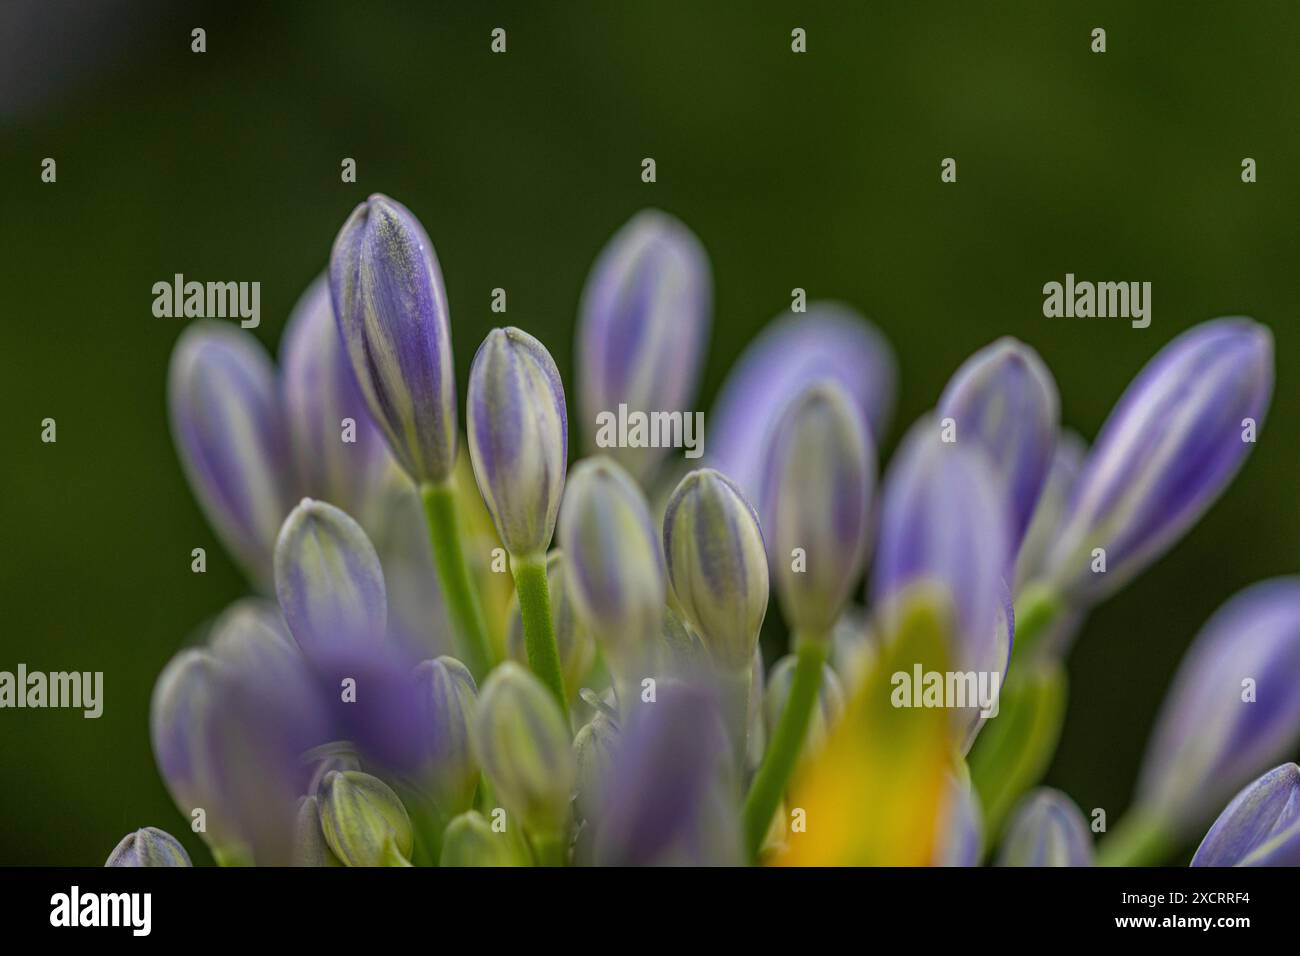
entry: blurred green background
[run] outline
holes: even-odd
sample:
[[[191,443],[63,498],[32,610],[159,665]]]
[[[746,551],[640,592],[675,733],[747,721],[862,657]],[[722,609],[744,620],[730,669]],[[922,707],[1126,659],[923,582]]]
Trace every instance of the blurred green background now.
[[[428,226],[445,270],[462,385],[476,344],[491,326],[490,289],[509,289],[509,321],[539,334],[571,381],[572,326],[583,277],[602,243],[638,208],[657,205],[685,219],[709,249],[716,283],[716,320],[703,388],[706,409],[734,357],[799,287],[853,304],[879,325],[896,347],[903,384],[888,449],[970,352],[1007,333],[1037,347],[1059,380],[1065,421],[1091,440],[1127,381],[1162,344],[1192,324],[1220,314],[1248,313],[1274,329],[1278,372],[1274,406],[1252,459],[1221,501],[1172,554],[1093,615],[1071,658],[1072,699],[1063,741],[1047,780],[1114,820],[1127,802],[1147,731],[1179,656],[1208,614],[1244,584],[1300,566],[1297,277],[1300,182],[1300,6],[1292,3],[831,3],[570,2],[514,4],[19,2],[0,11],[0,261],[5,265],[0,383],[5,426],[0,564],[0,668],[104,670],[106,712],[95,722],[71,711],[0,711],[0,863],[100,864],[124,832],[146,824],[170,829],[207,861],[157,776],[147,736],[148,695],[161,666],[197,625],[246,588],[201,517],[173,451],[163,404],[167,356],[185,321],[153,318],[151,284],[173,276],[262,282],[262,342],[273,348],[293,301],[320,270],[344,216],[372,190],[403,200]],[[1083,279],[1152,281],[1153,323],[1143,331],[1121,320],[1044,319],[1041,286],[1069,272]],[[208,574],[190,573],[190,548],[208,548]],[[508,54],[489,53],[489,31],[508,29]],[[958,184],[940,184],[939,162],[957,158]],[[1089,52],[1092,27],[1108,29],[1108,53]],[[43,157],[58,159],[58,184],[38,180]],[[807,29],[808,54],[790,53],[790,30]],[[359,182],[340,183],[341,158],[357,159]],[[208,52],[190,53],[190,28],[206,28]],[[1240,182],[1244,156],[1259,161],[1258,184]],[[44,417],[57,418],[58,444],[39,442]],[[640,182],[642,157],[657,159],[658,183]]]

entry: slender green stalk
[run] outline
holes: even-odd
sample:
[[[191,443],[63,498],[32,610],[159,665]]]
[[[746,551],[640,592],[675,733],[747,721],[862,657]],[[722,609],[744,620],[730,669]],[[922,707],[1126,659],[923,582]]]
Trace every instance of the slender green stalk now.
[[[458,651],[463,661],[477,680],[481,681],[490,669],[492,660],[482,608],[468,571],[462,546],[460,522],[456,504],[456,491],[451,481],[438,484],[424,483],[421,489],[440,586],[456,633]]]
[[[1156,816],[1135,808],[1122,818],[1116,827],[1100,843],[1098,851],[1098,864],[1102,866],[1148,866],[1160,864],[1167,856],[1171,848],[1172,841],[1169,834]]]
[[[518,557],[511,555],[511,569],[514,577],[523,626],[526,652],[530,668],[554,694],[567,721],[568,717],[567,695],[565,691],[550,605],[549,588],[544,557]]]
[[[737,768],[742,782],[748,766],[749,699],[752,683],[752,674],[749,668],[731,674],[720,675],[723,716],[732,746]]]
[[[763,762],[752,784],[744,805],[743,823],[747,852],[756,859],[774,814],[796,766],[805,741],[819,691],[826,652],[824,640],[805,639],[799,643],[795,673],[788,700]]]

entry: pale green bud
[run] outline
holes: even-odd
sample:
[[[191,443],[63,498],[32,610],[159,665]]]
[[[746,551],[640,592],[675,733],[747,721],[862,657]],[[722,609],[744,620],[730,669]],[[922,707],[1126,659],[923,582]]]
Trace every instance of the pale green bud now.
[[[322,783],[320,797],[320,820],[326,842],[335,855],[348,867],[407,866],[413,846],[413,829],[406,811],[396,793],[379,779],[359,771],[345,771],[328,774]]]
[[[440,867],[524,867],[532,864],[528,849],[517,830],[506,825],[504,829],[496,831],[488,820],[477,811],[469,811],[454,818],[447,826],[443,836]]]

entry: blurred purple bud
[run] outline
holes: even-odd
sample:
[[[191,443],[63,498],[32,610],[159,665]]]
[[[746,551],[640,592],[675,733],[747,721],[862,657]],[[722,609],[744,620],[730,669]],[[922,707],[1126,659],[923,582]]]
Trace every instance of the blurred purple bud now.
[[[416,482],[442,482],[452,473],[458,440],[457,403],[447,301],[436,253],[421,224],[407,208],[385,196],[376,194],[357,207],[339,232],[332,249],[329,273],[333,307],[358,386],[395,456]]]
[[[1186,654],[1166,696],[1149,743],[1138,782],[1137,801],[1153,810],[1175,833],[1188,837],[1238,790],[1267,767],[1292,754],[1300,740],[1300,577],[1284,577],[1257,583],[1234,596],[1210,618]]]
[[[602,865],[728,865],[740,863],[740,843],[734,808],[734,780],[730,746],[718,703],[710,692],[691,685],[671,683],[662,688],[655,706],[636,708],[631,724],[623,731],[605,788],[596,839],[596,861]]]
[[[1106,422],[1085,463],[1047,567],[1051,583],[1077,602],[1093,602],[1111,593],[1165,552],[1212,505],[1247,457],[1269,404],[1273,382],[1273,340],[1269,330],[1247,318],[1225,318],[1202,323],[1174,339],[1151,360],[1127,389]],[[1104,550],[1105,572],[1097,572],[1097,549]]]
[[[192,323],[177,340],[169,366],[168,399],[172,433],[187,478],[207,518],[225,546],[260,588],[269,589],[272,576],[272,554],[279,527],[292,502],[287,441],[272,362],[252,333],[213,320]]]
[[[327,501],[354,515],[362,516],[369,497],[389,466],[390,456],[385,440],[374,423],[359,388],[333,313],[327,279],[321,276],[303,293],[290,318],[281,341],[282,393],[299,493]]]
[[[1064,514],[1087,453],[1087,446],[1078,434],[1070,430],[1063,430],[1058,437],[1053,456],[1036,508],[1017,555],[1015,590],[1018,595],[1028,583],[1043,573],[1046,559],[1060,529]]]
[[[1224,810],[1207,833],[1191,861],[1191,866],[1300,866],[1300,768],[1294,763],[1288,763],[1267,772],[1243,789]]]
[[[427,740],[425,757],[417,776],[423,793],[429,797],[445,817],[449,818],[469,809],[478,783],[479,768],[471,735],[477,698],[477,685],[466,666],[450,656],[421,662],[414,670],[423,709],[418,732]]]
[[[337,507],[305,498],[284,522],[275,551],[276,590],[284,616],[297,643],[311,657],[331,647],[379,642],[385,637],[387,606],[383,574],[376,552],[360,526]]]
[[[1095,865],[1092,838],[1086,819],[1072,800],[1062,792],[1048,788],[1037,788],[1023,799],[1008,824],[998,862],[998,866],[1033,867],[1090,867]]]
[[[968,780],[960,780],[950,774],[947,784],[948,792],[945,812],[941,815],[936,842],[936,857],[933,865],[951,867],[975,867],[979,865],[983,849],[983,819],[977,795]]]
[[[958,442],[975,441],[986,451],[994,476],[1010,507],[1011,557],[1016,552],[1033,515],[1051,463],[1059,422],[1059,399],[1055,381],[1036,351],[1014,338],[1004,337],[974,354],[956,372],[941,396],[936,414],[954,420]]]
[[[655,210],[643,210],[619,230],[597,258],[583,292],[576,349],[583,375],[580,399],[584,445],[593,454],[596,450],[597,417],[603,412],[615,413],[621,403],[641,413],[687,411],[694,399],[711,320],[712,288],[707,255],[695,235],[676,218]],[[644,482],[668,449],[611,447],[607,452],[639,480]]]
[[[867,425],[849,393],[832,378],[810,384],[786,409],[769,445],[761,498],[763,525],[777,590],[786,619],[794,631],[814,639],[826,639],[862,573],[867,552],[876,468],[875,449]]]
[[[881,333],[852,309],[838,303],[811,303],[806,314],[790,315],[775,320],[743,352],[724,383],[710,415],[710,461],[754,500],[758,500],[771,434],[787,404],[813,382],[829,377],[839,382],[853,398],[871,428],[874,443],[879,447],[892,413],[896,383],[896,365],[891,348]]]
[[[568,434],[564,391],[557,367],[546,348],[534,337],[516,328],[493,329],[481,345],[472,364],[468,389],[468,422],[470,451],[476,480],[503,544],[513,556],[540,556],[547,550],[554,528],[564,485],[567,464]]]

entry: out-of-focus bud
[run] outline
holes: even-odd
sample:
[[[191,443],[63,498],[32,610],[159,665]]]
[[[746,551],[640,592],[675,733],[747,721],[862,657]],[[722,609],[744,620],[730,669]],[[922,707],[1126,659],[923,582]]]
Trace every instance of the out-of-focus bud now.
[[[293,635],[306,654],[314,655],[333,647],[382,641],[385,636],[387,605],[383,575],[378,556],[361,527],[340,509],[322,502],[305,499],[289,515],[280,534],[275,551],[276,590],[284,616]]]
[[[613,714],[601,708],[590,721],[580,729],[574,741],[574,747],[577,775],[576,808],[580,817],[594,823],[601,808],[620,740],[619,725]]]
[[[490,331],[473,360],[468,387],[468,421],[470,453],[478,486],[504,545],[513,556],[540,556],[546,551],[553,532],[565,482],[568,444],[567,417],[563,384],[551,355],[537,339],[516,327]]]
[[[1294,763],[1288,763],[1269,771],[1247,786],[1231,801],[1207,833],[1191,862],[1191,866],[1300,866],[1300,768]]]
[[[703,687],[674,683],[662,689],[655,706],[638,708],[624,734],[610,774],[596,832],[595,861],[601,865],[730,865],[740,863],[740,844],[729,743],[718,701]]]
[[[829,658],[830,663],[844,687],[854,687],[861,683],[870,667],[874,664],[879,652],[878,637],[873,630],[870,614],[861,606],[853,605],[845,610],[835,624],[832,630]]]
[[[1255,584],[1232,598],[1211,617],[1184,657],[1160,711],[1139,776],[1136,802],[1157,816],[1175,838],[1191,837],[1230,797],[1262,771],[1293,753],[1300,739],[1300,577],[1284,577]]]
[[[1027,583],[1042,574],[1048,554],[1054,542],[1087,453],[1087,446],[1077,433],[1067,429],[1059,434],[1052,458],[1033,517],[1021,543],[1016,562],[1015,591],[1018,596]]]
[[[576,768],[569,730],[556,700],[537,678],[514,662],[506,662],[494,670],[484,685],[478,701],[475,742],[483,771],[502,804],[529,832],[550,837],[562,833],[567,823],[570,798],[575,784]]]
[[[269,589],[272,577],[272,555],[279,527],[292,502],[288,444],[272,362],[253,335],[223,322],[199,321],[187,327],[174,347],[169,368],[168,401],[173,438],[190,484],[208,520],[228,549],[259,587]]]
[[[579,615],[616,671],[629,671],[651,660],[655,636],[662,627],[666,586],[662,554],[643,493],[625,470],[608,458],[592,458],[577,464],[568,483],[560,519],[559,535],[569,572],[565,576],[565,586]]]
[[[567,559],[560,549],[554,549],[548,554],[546,567],[553,625],[564,684],[571,700],[578,693],[583,679],[588,675],[595,661],[595,644],[576,607],[567,584]],[[510,658],[522,664],[527,664],[523,625],[516,595],[511,602],[507,635],[507,648]]]
[[[983,822],[977,795],[969,780],[958,779],[955,775],[950,775],[948,781],[948,797],[936,837],[936,845],[934,865],[952,867],[974,867],[979,865],[983,847]]]
[[[407,866],[413,847],[413,830],[407,813],[396,793],[378,778],[358,771],[328,774],[323,781],[319,798],[321,827],[328,846],[341,862],[351,867]]]
[[[293,849],[293,867],[336,867],[342,865],[325,840],[320,817],[319,801],[315,794],[302,798],[299,802],[295,826]]]
[[[310,286],[297,303],[283,334],[280,351],[282,371],[281,387],[298,490],[303,494],[325,500],[361,518],[366,504],[390,465],[391,458],[384,437],[374,423],[359,389],[335,319],[326,278],[322,276]]]
[[[472,739],[473,718],[477,701],[477,687],[469,670],[459,661],[449,656],[419,663],[415,670],[422,706],[420,734],[427,740],[426,755],[418,775],[423,790],[446,818],[468,809],[473,799],[478,780],[479,770]]]
[[[457,403],[447,301],[435,249],[419,222],[406,207],[377,193],[356,208],[339,233],[332,249],[329,273],[333,306],[355,377],[374,420],[384,434],[393,453],[416,482],[441,482],[449,475],[455,462],[458,433]]]
[[[730,673],[747,673],[766,611],[769,593],[768,569],[764,543],[756,514],[737,486],[729,479],[713,469],[699,469],[688,474],[675,489],[663,521],[663,547],[670,581],[688,624],[697,632],[717,666]]]
[[[712,286],[707,257],[696,236],[678,219],[656,210],[643,210],[618,231],[599,256],[587,280],[581,304],[576,349],[583,375],[580,394],[583,443],[590,454],[597,451],[598,416],[604,413],[617,414],[621,404],[636,412],[688,412],[696,390],[711,319]],[[607,452],[640,481],[645,481],[668,449],[611,447]]]
[[[738,359],[721,390],[710,417],[708,460],[733,480],[751,500],[758,500],[771,434],[786,406],[810,384],[827,377],[837,380],[849,393],[871,427],[875,446],[879,446],[892,414],[896,384],[896,364],[891,348],[881,333],[851,308],[834,302],[809,303],[806,314],[787,315],[771,323]]]
[[[1156,355],[1127,389],[1112,412],[1086,460],[1061,529],[1049,557],[1046,577],[1050,584],[1074,602],[1096,601],[1111,593],[1164,553],[1209,508],[1248,456],[1270,401],[1273,381],[1273,339],[1267,328],[1243,317],[1204,322],[1179,336]]]
[[[939,418],[954,420],[957,442],[974,441],[984,448],[993,467],[994,476],[1010,506],[1011,557],[1016,552],[1030,522],[1051,463],[1059,422],[1059,399],[1055,381],[1036,351],[1014,338],[1004,337],[974,354],[954,374],[938,403]]]
[[[998,861],[998,866],[1035,867],[1089,867],[1094,865],[1094,854],[1091,835],[1086,819],[1072,800],[1062,792],[1048,788],[1039,788],[1026,796],[1011,818]]]
[[[844,703],[843,689],[837,674],[827,665],[823,665],[823,672],[818,693],[818,704],[813,709],[804,744],[804,753],[812,753],[821,747],[827,731],[843,713]],[[778,661],[768,676],[764,707],[767,733],[774,736],[789,698],[797,663],[797,656],[789,653]]]
[[[770,443],[761,498],[764,525],[778,596],[791,629],[808,639],[825,640],[860,576],[867,552],[870,514],[876,467],[875,449],[865,420],[847,390],[831,378],[812,384],[789,405]]]
[[[178,840],[159,828],[145,827],[125,836],[114,849],[105,863],[105,867],[189,867],[193,864],[188,854]]]
[[[887,615],[893,599],[914,582],[928,581],[943,587],[953,605],[958,640],[953,659],[960,669],[1004,673],[1009,653],[1006,588],[1002,578],[1008,558],[1006,506],[989,469],[985,454],[974,446],[943,441],[940,422],[928,416],[914,425],[896,454],[885,480],[879,542],[873,570],[872,593]]]
[[[490,822],[478,811],[469,811],[458,816],[449,823],[443,835],[441,857],[438,865],[445,867],[521,867],[532,865],[528,850],[517,831],[507,826],[503,831],[494,831]]]
[[[325,777],[330,773],[361,769],[359,757],[351,744],[345,741],[335,741],[312,749],[303,758],[303,762],[311,768],[311,776],[305,792],[313,797],[318,794]]]

